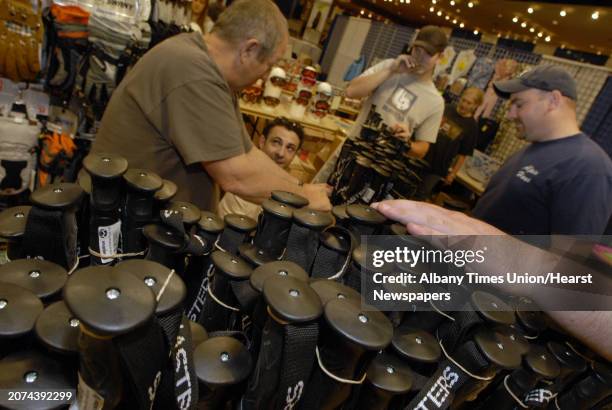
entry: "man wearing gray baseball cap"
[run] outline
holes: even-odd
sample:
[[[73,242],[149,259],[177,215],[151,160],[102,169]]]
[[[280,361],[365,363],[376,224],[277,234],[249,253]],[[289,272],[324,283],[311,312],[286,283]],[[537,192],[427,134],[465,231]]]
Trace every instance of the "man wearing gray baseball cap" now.
[[[492,85],[499,96],[511,100],[507,118],[514,121],[526,140],[533,143],[511,156],[490,181],[485,192],[473,211],[474,216],[510,234],[529,234],[536,235],[559,234],[603,234],[612,213],[612,160],[594,141],[580,131],[576,115],[577,86],[570,73],[557,66],[543,64],[510,80],[496,82]]]

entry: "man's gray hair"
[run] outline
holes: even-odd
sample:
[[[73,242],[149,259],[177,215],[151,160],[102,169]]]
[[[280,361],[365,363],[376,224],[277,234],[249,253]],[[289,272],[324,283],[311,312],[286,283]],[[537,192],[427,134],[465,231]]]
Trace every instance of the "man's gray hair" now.
[[[253,38],[258,40],[262,46],[259,58],[263,60],[271,56],[277,48],[284,37],[288,33],[287,22],[278,7],[270,0],[236,0],[220,15],[213,28],[212,32],[224,40],[236,45],[245,40]]]

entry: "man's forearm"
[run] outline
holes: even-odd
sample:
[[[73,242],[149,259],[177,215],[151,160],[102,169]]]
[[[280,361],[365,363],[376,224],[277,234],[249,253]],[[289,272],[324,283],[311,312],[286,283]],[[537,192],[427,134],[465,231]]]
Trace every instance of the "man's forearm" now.
[[[253,147],[248,153],[215,163],[204,164],[205,168],[221,186],[223,190],[230,192],[256,204],[260,204],[270,196],[272,190],[282,190],[302,195],[302,188],[299,184],[299,180],[287,173],[257,148]]]
[[[463,165],[465,161],[466,158],[465,155],[458,155],[457,159],[454,164],[450,172],[450,175],[454,176],[452,177],[456,176],[459,171]]]
[[[411,146],[409,153],[410,155],[421,159],[424,158],[428,151],[430,143],[425,141],[412,141]]]
[[[348,98],[361,98],[369,96],[378,86],[391,76],[391,72],[390,68],[386,68],[372,74],[359,76],[352,80],[347,87],[345,93]]]

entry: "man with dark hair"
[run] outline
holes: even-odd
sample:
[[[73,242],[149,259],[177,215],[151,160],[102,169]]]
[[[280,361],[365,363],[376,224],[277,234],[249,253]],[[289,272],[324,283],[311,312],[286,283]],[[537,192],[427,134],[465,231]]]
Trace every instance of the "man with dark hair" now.
[[[432,81],[434,69],[447,45],[448,38],[441,28],[434,26],[427,26],[420,29],[411,47],[395,59],[387,59],[370,68],[350,82],[346,90],[346,95],[351,98],[368,97],[364,103],[354,128],[351,132],[351,137],[357,136],[372,106],[376,106],[376,111],[381,115],[384,122],[393,129],[396,136],[406,140],[412,139],[411,154],[420,158],[424,157],[430,145],[436,140],[444,108],[444,100],[439,94]]]
[[[533,235],[563,234],[576,235],[582,234],[598,235],[603,233],[612,213],[612,162],[608,156],[597,144],[580,131],[576,116],[577,89],[575,81],[568,72],[558,66],[544,65],[535,68],[514,79],[493,83],[495,91],[501,98],[510,98],[510,108],[506,117],[515,121],[527,140],[533,143],[510,157],[491,179],[485,192],[473,211],[474,216],[510,234]]]
[[[326,185],[304,184],[277,166],[269,157],[253,146],[244,125],[236,96],[238,92],[264,76],[284,53],[288,42],[287,20],[271,0],[237,0],[220,15],[211,32],[205,35],[197,32],[178,35],[164,41],[145,54],[123,80],[113,94],[102,120],[92,151],[99,153],[107,152],[122,155],[129,161],[130,167],[148,169],[176,183],[179,188],[176,199],[191,202],[204,210],[213,211],[217,209],[219,186],[225,191],[237,194],[259,203],[268,198],[273,190],[284,190],[306,197],[314,209],[331,210]]]
[[[288,170],[289,166],[300,148],[304,138],[304,129],[297,123],[289,120],[283,117],[277,117],[266,125],[261,136],[259,138],[259,148],[275,162],[280,167],[285,170]],[[240,214],[256,219],[261,211],[261,207],[256,204],[231,193],[226,193],[219,204],[218,213],[222,217],[228,214]]]

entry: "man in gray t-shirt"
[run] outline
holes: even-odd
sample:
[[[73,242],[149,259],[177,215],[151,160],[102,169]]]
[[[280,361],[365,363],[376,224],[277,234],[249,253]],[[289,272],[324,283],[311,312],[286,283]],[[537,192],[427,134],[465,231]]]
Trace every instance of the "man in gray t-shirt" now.
[[[351,98],[369,97],[364,103],[350,136],[354,137],[358,135],[372,105],[376,105],[376,111],[381,115],[384,122],[393,128],[397,137],[412,141],[411,154],[420,158],[424,157],[428,150],[430,142],[435,144],[444,109],[444,102],[434,85],[432,79],[434,68],[447,45],[447,36],[439,27],[426,26],[420,30],[408,54],[402,54],[394,59],[387,59],[372,67],[350,82],[346,90],[346,95]]]

